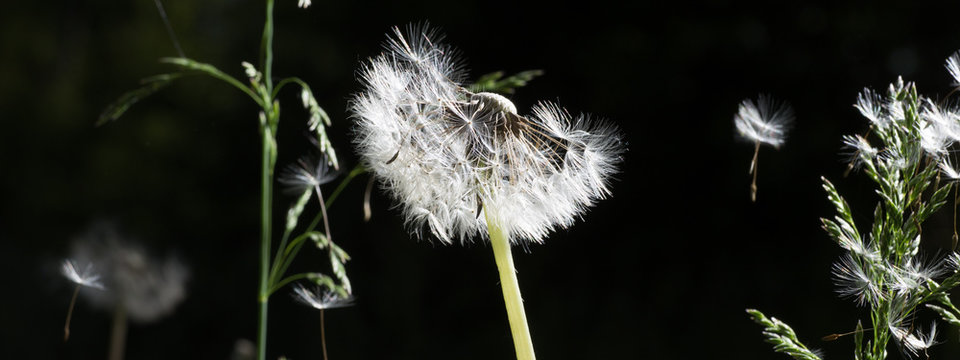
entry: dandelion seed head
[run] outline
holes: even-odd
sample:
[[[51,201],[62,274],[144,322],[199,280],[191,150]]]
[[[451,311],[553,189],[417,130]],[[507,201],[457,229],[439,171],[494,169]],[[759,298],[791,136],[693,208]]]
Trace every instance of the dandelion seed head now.
[[[741,137],[749,141],[765,144],[778,148],[785,142],[789,130],[794,118],[792,109],[785,103],[778,102],[766,95],[760,95],[756,102],[750,99],[744,100],[740,105],[737,113],[734,118],[735,126]]]
[[[337,293],[328,289],[318,286],[314,289],[309,289],[301,284],[295,284],[293,297],[300,302],[316,309],[321,310],[345,307],[354,305],[352,296],[342,297]]]
[[[404,33],[397,28],[386,43],[384,53],[363,64],[359,75],[365,89],[352,100],[352,111],[357,122],[355,143],[366,165],[380,179],[383,186],[401,204],[408,226],[419,236],[430,235],[446,243],[486,236],[486,216],[494,216],[512,240],[540,241],[554,228],[568,226],[598,200],[610,195],[608,183],[617,170],[624,147],[619,131],[615,127],[582,115],[574,116],[556,104],[543,102],[533,107],[530,114],[521,116],[515,104],[502,95],[484,92],[473,93],[462,87],[463,65],[452,48],[441,43],[442,35],[425,25],[413,25]]]
[[[97,264],[103,275],[103,283],[107,291],[82,293],[95,305],[111,312],[118,306],[123,306],[131,320],[143,323],[151,322],[171,314],[186,296],[186,281],[189,274],[185,265],[175,258],[156,259],[148,255],[142,247],[130,243],[121,237],[113,225],[106,223],[100,223],[93,226],[89,231],[74,242],[73,257],[79,261]]]

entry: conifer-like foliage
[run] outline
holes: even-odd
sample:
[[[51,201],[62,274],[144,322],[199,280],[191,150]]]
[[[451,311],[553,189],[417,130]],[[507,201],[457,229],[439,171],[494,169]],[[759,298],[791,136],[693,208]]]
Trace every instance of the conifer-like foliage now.
[[[915,85],[898,78],[883,97],[867,89],[861,93],[855,106],[869,121],[869,130],[865,136],[846,136],[845,142],[852,155],[851,166],[862,170],[875,184],[879,201],[873,209],[872,225],[854,223],[854,211],[862,212],[868,209],[855,209],[848,204],[833,183],[824,178],[823,187],[836,210],[835,217],[821,219],[825,231],[846,253],[832,268],[838,295],[853,299],[858,306],[869,308],[869,319],[861,319],[851,333],[829,335],[823,340],[833,340],[845,335],[854,337],[854,360],[885,360],[891,340],[904,358],[926,358],[927,349],[936,343],[936,323],[922,324],[914,320],[924,305],[938,314],[948,323],[956,325],[959,311],[951,302],[948,291],[960,283],[957,253],[939,257],[919,251],[924,223],[929,216],[948,203],[956,186],[950,159],[952,147],[960,138],[960,109],[943,106],[918,94]],[[796,359],[820,359],[819,355],[802,344],[791,327],[752,308],[748,312],[754,321],[765,327],[763,334],[777,352],[785,353]]]

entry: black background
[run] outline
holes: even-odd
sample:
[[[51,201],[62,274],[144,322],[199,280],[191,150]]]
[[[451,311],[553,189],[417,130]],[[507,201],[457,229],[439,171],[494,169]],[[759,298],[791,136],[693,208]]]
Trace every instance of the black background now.
[[[842,178],[841,135],[864,132],[866,123],[851,106],[863,86],[882,90],[899,75],[917,82],[921,92],[938,98],[950,91],[951,80],[941,64],[960,44],[956,6],[883,1],[751,4],[735,2],[604,2],[518,4],[492,1],[320,2],[303,11],[291,0],[276,4],[275,76],[298,76],[309,82],[334,123],[329,131],[346,169],[357,163],[350,145],[347,101],[359,88],[355,72],[361,61],[378,53],[389,27],[429,19],[465,55],[473,77],[493,71],[545,70],[546,74],[511,97],[523,113],[539,100],[555,100],[574,113],[589,113],[621,126],[630,147],[609,199],[601,202],[573,227],[553,233],[544,244],[514,251],[537,354],[543,359],[732,358],[787,358],[772,352],[743,310],[753,306],[790,323],[808,345],[823,349],[829,358],[851,358],[852,338],[823,343],[820,336],[852,330],[867,312],[834,295],[829,266],[842,253],[819,227],[818,217],[834,215],[820,187],[820,176],[831,178],[851,203],[861,227],[866,227],[876,198],[863,174]],[[159,255],[176,254],[192,268],[189,296],[174,315],[156,323],[130,326],[127,354],[130,359],[228,358],[237,339],[255,337],[258,254],[259,150],[256,105],[238,91],[210,78],[188,77],[139,104],[117,122],[94,128],[99,111],[142,78],[171,69],[155,59],[176,54],[152,1],[7,2],[0,13],[0,242],[0,358],[104,358],[110,329],[109,314],[80,299],[69,343],[62,342],[62,325],[72,288],[58,273],[58,262],[69,254],[70,243],[95,221],[109,220]],[[326,313],[330,359],[509,359],[513,348],[491,252],[486,244],[447,246],[410,237],[390,199],[378,192],[373,196],[374,216],[368,224],[360,218],[364,178],[350,187],[331,210],[333,233],[354,259],[347,266],[358,299],[355,306]],[[256,63],[264,13],[262,1],[166,1],[168,14],[186,55],[242,78],[241,60]],[[763,92],[792,103],[798,120],[783,149],[761,149],[758,203],[750,203],[748,167],[753,146],[736,140],[732,119],[740,101]],[[271,301],[269,357],[320,358],[318,314],[281,293]],[[297,90],[282,94],[279,168],[309,149]],[[946,209],[925,226],[924,250],[943,253],[949,240],[950,212]],[[950,358],[959,351],[957,329],[948,329],[930,355]],[[326,271],[323,254],[309,248],[301,253],[296,271]],[[292,198],[277,195],[277,224]]]

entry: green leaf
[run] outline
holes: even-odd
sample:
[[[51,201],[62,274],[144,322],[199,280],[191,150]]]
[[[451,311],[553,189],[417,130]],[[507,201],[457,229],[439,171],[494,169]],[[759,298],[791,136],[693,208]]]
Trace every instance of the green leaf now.
[[[490,92],[506,94],[513,94],[516,89],[528,85],[526,84],[534,78],[543,75],[543,70],[526,70],[518,73],[506,78],[502,78],[505,74],[501,71],[495,72],[483,75],[473,84],[468,87],[468,90],[472,92]]]
[[[106,108],[100,115],[98,120],[94,125],[99,127],[109,122],[117,120],[120,117],[134,104],[171,84],[175,80],[182,76],[182,72],[157,75],[141,80],[141,87],[123,94]]]
[[[247,94],[259,105],[263,108],[267,108],[269,103],[269,94],[265,94],[265,89],[262,85],[258,86],[259,95],[252,89],[231,76],[221,71],[213,65],[199,62],[188,58],[180,57],[167,57],[159,59],[161,63],[166,63],[178,66],[188,70],[192,70],[200,72],[221,80],[233,86]]]
[[[287,213],[286,225],[285,232],[288,233],[292,231],[297,226],[299,218],[301,215],[307,203],[311,197],[313,192],[313,188],[307,187],[295,203],[290,208]]]
[[[747,309],[746,311],[754,322],[764,327],[763,332],[767,342],[774,345],[774,351],[786,354],[798,360],[821,360],[817,354],[810,350],[798,340],[793,330],[786,324],[775,318],[768,318],[760,311],[753,309]]]
[[[960,327],[960,319],[957,318],[954,312],[944,308],[931,304],[926,304],[925,306],[933,310],[939,314],[944,321],[952,325]]]

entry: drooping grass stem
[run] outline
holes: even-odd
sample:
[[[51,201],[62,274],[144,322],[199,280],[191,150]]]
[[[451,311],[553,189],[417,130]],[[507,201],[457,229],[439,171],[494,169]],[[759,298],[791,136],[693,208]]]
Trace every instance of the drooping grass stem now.
[[[490,240],[498,270],[506,308],[518,360],[535,360],[535,355],[516,274],[511,249],[508,238],[500,226],[496,218],[488,212],[484,211],[486,219]]]

